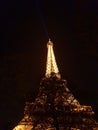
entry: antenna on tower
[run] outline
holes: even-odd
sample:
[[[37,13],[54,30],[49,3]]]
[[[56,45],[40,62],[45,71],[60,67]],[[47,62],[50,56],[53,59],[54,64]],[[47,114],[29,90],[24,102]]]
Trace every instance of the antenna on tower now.
[[[49,37],[49,42],[51,42],[51,39]]]

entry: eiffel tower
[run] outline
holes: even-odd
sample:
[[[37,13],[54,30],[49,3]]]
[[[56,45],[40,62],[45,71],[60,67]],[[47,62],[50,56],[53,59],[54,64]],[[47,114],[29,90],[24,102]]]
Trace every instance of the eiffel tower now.
[[[57,65],[53,49],[53,43],[50,39],[47,44],[48,51],[47,54],[46,70],[45,77],[41,80],[39,90],[37,97],[34,102],[26,102],[26,104],[24,110],[24,116],[23,118],[13,130],[98,130],[98,124],[94,118],[94,113],[91,106],[86,106],[80,105],[80,103],[75,99],[73,94],[70,91],[67,86],[67,81],[62,79]]]

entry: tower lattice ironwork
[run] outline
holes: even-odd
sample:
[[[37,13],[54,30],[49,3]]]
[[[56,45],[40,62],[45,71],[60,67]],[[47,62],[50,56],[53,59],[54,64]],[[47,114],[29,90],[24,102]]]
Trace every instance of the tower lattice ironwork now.
[[[26,102],[25,108],[24,111],[24,116],[23,118],[13,130],[98,130],[98,124],[94,118],[94,113],[91,106],[87,106],[81,105],[80,104],[68,88],[67,85],[67,81],[62,79],[60,75],[59,70],[57,66],[54,54],[53,47],[53,42],[49,41],[47,44],[48,50],[47,57],[46,70],[45,77],[41,80],[39,90],[39,92],[34,102]]]
[[[48,52],[47,53],[47,57],[46,70],[46,77],[50,77],[51,75],[51,73],[55,73],[59,78],[60,76],[59,71],[56,61],[53,49],[53,43],[50,39],[47,44]]]

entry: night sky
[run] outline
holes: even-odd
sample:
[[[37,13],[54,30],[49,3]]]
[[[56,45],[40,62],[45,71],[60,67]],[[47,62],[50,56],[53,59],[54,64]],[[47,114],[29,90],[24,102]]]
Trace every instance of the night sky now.
[[[47,51],[46,44],[48,41],[48,35],[54,43],[54,49],[57,62],[62,78],[67,79],[69,88],[80,103],[86,105],[90,105],[92,106],[96,116],[95,117],[98,121],[98,2],[95,1],[83,0],[79,2],[79,0],[39,0],[39,2],[36,0],[4,0],[0,2],[0,30],[1,34],[0,43],[0,96],[0,130],[10,130],[20,121],[23,116],[23,110],[25,105],[25,101],[33,101],[37,95],[40,81],[44,76],[45,72]]]

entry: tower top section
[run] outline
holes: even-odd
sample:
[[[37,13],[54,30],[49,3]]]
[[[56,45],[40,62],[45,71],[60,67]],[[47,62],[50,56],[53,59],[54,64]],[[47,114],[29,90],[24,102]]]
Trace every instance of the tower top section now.
[[[54,47],[53,46],[53,42],[49,39],[48,44],[47,42],[47,47],[50,46]]]
[[[47,44],[47,49],[48,49],[47,53],[47,57],[46,68],[46,72],[45,76],[48,77],[52,77],[50,76],[54,75],[59,78],[60,78],[60,75],[58,67],[56,61],[53,49],[53,42],[49,39],[49,40]]]

